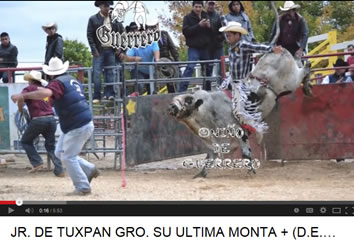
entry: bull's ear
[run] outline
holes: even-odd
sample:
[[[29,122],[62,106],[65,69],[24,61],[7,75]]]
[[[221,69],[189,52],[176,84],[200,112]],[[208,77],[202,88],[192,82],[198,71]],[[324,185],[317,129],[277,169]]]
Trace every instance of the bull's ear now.
[[[195,104],[195,108],[197,109],[203,104],[203,100],[202,99],[198,99]]]

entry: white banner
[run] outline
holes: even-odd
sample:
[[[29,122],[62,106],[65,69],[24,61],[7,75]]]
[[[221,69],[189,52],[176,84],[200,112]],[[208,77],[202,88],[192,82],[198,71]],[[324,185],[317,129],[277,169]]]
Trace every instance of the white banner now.
[[[269,241],[306,240],[326,241],[324,240],[352,241],[354,236],[354,217],[0,217],[0,240],[25,240],[29,241],[54,240],[83,240],[87,241],[94,240],[165,240],[181,241],[199,239],[206,240],[265,240]]]

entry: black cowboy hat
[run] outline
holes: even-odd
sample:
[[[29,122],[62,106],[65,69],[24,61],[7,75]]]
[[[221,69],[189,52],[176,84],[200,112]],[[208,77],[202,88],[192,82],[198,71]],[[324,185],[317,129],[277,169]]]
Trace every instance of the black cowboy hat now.
[[[334,67],[344,67],[348,66],[348,63],[346,62],[342,59],[337,59],[337,60],[333,66]]]
[[[134,22],[131,22],[129,25],[129,30],[134,30],[138,29],[138,25]]]
[[[113,1],[95,1],[94,5],[97,7],[98,7],[102,4],[104,4],[108,3],[109,5],[113,5]]]
[[[232,10],[232,6],[233,2],[239,2],[240,3],[241,11],[245,12],[243,11],[245,11],[244,8],[243,3],[242,5],[241,1],[229,1],[229,5],[228,5],[230,12],[234,12]]]

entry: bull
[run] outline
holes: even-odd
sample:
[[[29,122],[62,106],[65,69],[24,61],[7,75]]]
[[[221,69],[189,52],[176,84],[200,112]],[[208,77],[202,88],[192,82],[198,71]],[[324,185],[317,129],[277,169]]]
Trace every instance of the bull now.
[[[303,66],[300,59],[295,58],[285,49],[281,54],[268,53],[264,55],[259,61],[255,67],[242,82],[256,95],[255,102],[263,120],[269,115],[275,106],[278,98],[284,95],[294,92],[303,83],[303,91],[306,96],[312,96],[311,87],[309,80],[310,72],[310,65]],[[184,124],[196,135],[200,137],[200,129],[207,129],[214,130],[231,126],[238,128],[243,128],[233,116],[231,99],[222,91],[207,92],[200,89],[193,94],[185,94],[174,97],[169,107],[168,112],[178,121]],[[229,155],[233,156],[236,150],[240,147],[243,158],[252,159],[251,148],[249,144],[248,137],[250,133],[248,130],[244,130],[242,137],[230,142],[230,139],[221,138],[211,135],[207,138],[202,138],[202,140],[212,151],[214,148],[214,144],[230,143],[230,149]],[[279,35],[279,17],[273,2],[271,3],[277,19],[277,31],[275,36],[271,43],[275,43]],[[201,172],[194,177],[207,177],[207,169],[205,165]],[[257,133],[258,144],[262,143],[263,133]],[[207,156],[208,160],[214,160],[214,152],[211,151]],[[255,173],[253,165],[248,168]]]

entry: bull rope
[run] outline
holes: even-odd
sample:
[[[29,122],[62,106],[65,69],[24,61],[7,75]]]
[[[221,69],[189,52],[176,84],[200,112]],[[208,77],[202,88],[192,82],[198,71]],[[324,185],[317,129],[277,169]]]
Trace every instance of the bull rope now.
[[[122,134],[122,158],[121,171],[122,183],[122,187],[125,188],[127,183],[126,182],[125,174],[126,150],[125,136],[124,119],[124,111],[121,111],[121,116]]]

